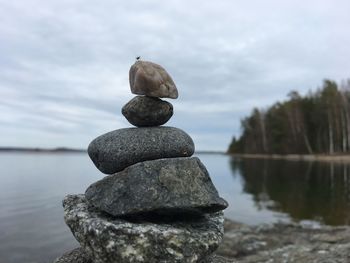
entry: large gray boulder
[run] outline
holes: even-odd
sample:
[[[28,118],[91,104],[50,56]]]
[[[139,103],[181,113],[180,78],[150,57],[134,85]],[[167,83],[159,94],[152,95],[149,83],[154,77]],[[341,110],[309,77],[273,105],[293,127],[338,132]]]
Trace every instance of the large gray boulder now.
[[[136,96],[130,101],[122,108],[122,113],[126,118],[132,125],[140,127],[155,126],[163,125],[170,119],[173,114],[173,106],[169,102],[161,100],[162,99],[152,97],[144,96]]]
[[[197,157],[190,158],[180,158],[160,159],[151,161],[147,161],[135,164],[118,173],[106,177],[101,180],[94,183],[87,188],[85,195],[89,203],[101,210],[115,216],[133,215],[142,214],[166,214],[174,216],[181,214],[200,214],[208,212],[216,212],[225,209],[228,205],[224,199],[220,198],[216,189],[212,182],[206,169]]]
[[[164,158],[187,157],[191,156],[194,152],[194,145],[193,141],[189,135],[180,129],[171,127],[145,127],[143,128],[126,128],[113,131],[100,136],[93,140],[88,147],[88,154],[97,168],[102,172],[108,174],[112,174],[120,171],[133,164],[144,161]]]
[[[131,67],[129,73],[129,80],[132,93],[140,95],[145,95],[153,97],[170,98],[176,99],[178,96],[178,92],[174,82],[170,76],[164,68],[159,65],[152,62],[144,61],[136,61]]]
[[[211,214],[207,214],[203,217],[192,220],[172,222],[159,222],[155,223],[149,222],[133,222],[111,217],[90,206],[86,201],[83,195],[68,195],[63,202],[66,222],[75,237],[84,249],[90,252],[93,257],[93,263],[140,262],[201,262],[209,255],[216,250],[223,237],[223,216],[222,212]]]

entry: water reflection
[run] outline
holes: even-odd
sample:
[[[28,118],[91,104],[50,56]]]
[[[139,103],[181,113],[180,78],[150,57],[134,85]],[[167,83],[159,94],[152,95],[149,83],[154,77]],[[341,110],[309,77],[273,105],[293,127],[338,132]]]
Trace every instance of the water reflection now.
[[[105,176],[98,171],[90,160],[86,153],[66,154],[20,153],[1,153],[0,158],[0,262],[12,263],[33,262],[37,263],[52,262],[55,258],[79,245],[78,244],[63,221],[62,197],[71,193],[83,193],[90,184]],[[270,160],[232,159],[227,155],[207,154],[197,154],[210,173],[211,177],[221,196],[229,202],[229,206],[225,211],[225,217],[248,224],[273,223],[277,221],[303,220],[308,219],[321,221],[326,224],[338,225],[350,224],[349,213],[349,180],[350,169],[349,165],[337,164]]]
[[[329,225],[339,225],[350,224],[350,164],[337,163],[314,162],[258,159],[247,159],[231,158],[230,163],[233,174],[240,174],[242,178],[243,191],[253,195],[254,202],[259,209],[268,209],[289,214],[293,220],[316,220]]]

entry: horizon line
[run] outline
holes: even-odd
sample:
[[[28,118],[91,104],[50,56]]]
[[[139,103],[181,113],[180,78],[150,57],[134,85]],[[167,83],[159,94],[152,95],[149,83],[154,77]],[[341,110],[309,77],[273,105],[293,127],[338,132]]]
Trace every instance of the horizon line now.
[[[17,151],[18,152],[87,152],[87,149],[80,148],[62,147],[54,147],[50,148],[42,147],[26,147],[6,146],[0,146],[0,151],[4,152],[8,151],[9,152]],[[227,153],[225,151],[217,150],[198,150],[194,152],[197,153],[212,153],[223,154]]]

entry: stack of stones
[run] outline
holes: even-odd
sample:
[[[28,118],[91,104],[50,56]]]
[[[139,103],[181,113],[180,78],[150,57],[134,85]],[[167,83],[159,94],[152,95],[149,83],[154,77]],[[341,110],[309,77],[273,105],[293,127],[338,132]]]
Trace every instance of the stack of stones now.
[[[164,68],[152,62],[137,61],[130,69],[129,79],[132,93],[139,95],[135,97],[123,107],[122,113],[131,124],[137,127],[116,130],[100,136],[93,140],[88,147],[88,153],[93,162],[100,171],[109,175],[89,186],[84,195],[69,195],[63,201],[65,220],[81,247],[57,260],[56,262],[82,262],[107,263],[138,262],[207,262],[208,258],[217,248],[223,237],[223,211],[227,206],[226,201],[220,198],[205,167],[197,157],[191,157],[194,152],[194,145],[190,136],[180,129],[160,126],[167,122],[173,114],[173,105],[159,98],[178,98],[178,92],[174,82]]]

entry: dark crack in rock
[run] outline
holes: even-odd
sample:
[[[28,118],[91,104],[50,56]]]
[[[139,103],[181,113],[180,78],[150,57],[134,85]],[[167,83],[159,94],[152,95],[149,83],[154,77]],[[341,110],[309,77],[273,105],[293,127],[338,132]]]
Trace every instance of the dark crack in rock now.
[[[201,263],[236,263],[236,261],[224,257],[218,256],[214,254],[207,257],[207,258],[202,261],[199,262]]]
[[[219,197],[218,193],[210,178],[206,169],[197,157],[189,158],[172,158],[141,162],[131,166],[120,172],[106,177],[101,180],[94,183],[88,187],[85,194],[88,201],[97,208],[114,216],[132,215],[153,212],[159,214],[179,214],[184,213],[195,214],[199,214],[207,212],[216,212],[225,209],[227,205],[226,201]]]
[[[159,224],[149,223],[151,222],[134,223],[121,219],[117,219],[107,215],[88,205],[84,195],[67,195],[63,202],[66,223],[70,228],[73,234],[83,248],[91,253],[94,263],[138,262],[201,262],[216,250],[223,237],[223,216],[222,212],[211,214],[207,214],[198,220]]]
[[[100,136],[93,140],[88,147],[88,154],[97,168],[102,172],[108,174],[112,174],[120,171],[133,164],[144,161],[164,158],[187,157],[191,156],[194,152],[194,145],[193,141],[189,135],[180,129],[171,127],[145,127],[143,128],[126,128],[113,131]]]

